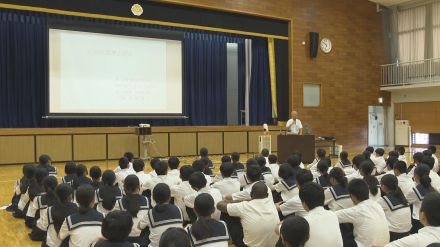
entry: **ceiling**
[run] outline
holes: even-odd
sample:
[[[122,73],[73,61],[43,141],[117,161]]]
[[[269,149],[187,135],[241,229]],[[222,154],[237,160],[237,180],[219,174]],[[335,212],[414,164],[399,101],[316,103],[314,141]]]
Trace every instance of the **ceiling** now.
[[[380,4],[384,6],[391,6],[398,5],[414,1],[416,0],[370,0],[368,1],[374,2]]]

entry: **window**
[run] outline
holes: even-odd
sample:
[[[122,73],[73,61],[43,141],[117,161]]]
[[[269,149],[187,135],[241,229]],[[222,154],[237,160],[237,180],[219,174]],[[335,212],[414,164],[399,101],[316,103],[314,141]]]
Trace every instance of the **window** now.
[[[303,87],[303,106],[306,107],[319,107],[321,102],[321,85],[317,84],[304,84]]]
[[[425,5],[420,7],[399,11],[397,16],[398,20],[398,35],[399,57],[399,61],[402,63],[407,62],[425,60],[425,33],[426,13],[426,9]]]
[[[433,38],[433,58],[440,58],[440,2],[437,2],[432,4],[432,18],[433,34],[432,32]]]

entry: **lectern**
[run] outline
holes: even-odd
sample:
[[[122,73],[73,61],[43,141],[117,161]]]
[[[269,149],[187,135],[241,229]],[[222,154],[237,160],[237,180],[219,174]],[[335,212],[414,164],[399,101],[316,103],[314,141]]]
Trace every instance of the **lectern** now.
[[[278,159],[280,163],[284,163],[291,154],[295,151],[301,152],[302,156],[302,162],[306,164],[312,163],[314,159],[315,147],[315,135],[279,135],[277,140],[278,148]]]
[[[139,124],[139,128],[138,126],[135,130],[135,134],[141,137],[143,146],[144,154],[142,158],[142,159],[147,160],[149,159],[148,152],[148,145],[152,143],[150,136],[152,135],[151,126],[148,124]]]

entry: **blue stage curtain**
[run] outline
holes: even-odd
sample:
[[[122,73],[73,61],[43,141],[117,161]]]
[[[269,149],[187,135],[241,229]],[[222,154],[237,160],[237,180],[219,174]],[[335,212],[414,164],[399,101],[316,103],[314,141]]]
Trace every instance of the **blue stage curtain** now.
[[[252,59],[251,78],[249,98],[249,118],[251,125],[257,125],[265,123],[269,124],[272,123],[272,109],[269,67],[268,50],[267,39],[257,38],[252,38]]]

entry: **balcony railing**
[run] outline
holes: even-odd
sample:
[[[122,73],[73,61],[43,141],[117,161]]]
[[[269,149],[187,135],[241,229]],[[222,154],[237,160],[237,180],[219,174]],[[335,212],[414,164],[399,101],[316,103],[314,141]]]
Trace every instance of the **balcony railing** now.
[[[412,85],[415,84],[436,82],[440,83],[440,58],[436,58],[434,59],[430,59],[419,61],[403,63],[386,64],[381,66],[381,87],[394,86]]]

